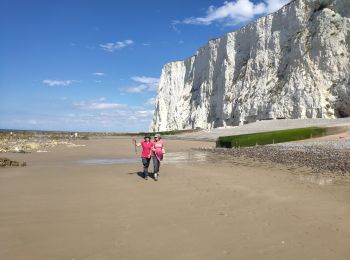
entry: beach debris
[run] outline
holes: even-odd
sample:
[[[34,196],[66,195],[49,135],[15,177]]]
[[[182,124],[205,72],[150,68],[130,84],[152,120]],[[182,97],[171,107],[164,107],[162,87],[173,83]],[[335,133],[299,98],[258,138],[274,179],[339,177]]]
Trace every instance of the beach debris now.
[[[75,147],[84,147],[87,145],[81,144],[68,143],[67,145],[66,143],[66,147],[70,147],[68,148]]]
[[[6,158],[0,158],[0,167],[13,166],[25,166],[27,165],[26,162],[19,163],[21,162],[16,161]]]
[[[339,139],[345,139],[346,138],[346,134],[344,133],[343,133],[339,135]]]

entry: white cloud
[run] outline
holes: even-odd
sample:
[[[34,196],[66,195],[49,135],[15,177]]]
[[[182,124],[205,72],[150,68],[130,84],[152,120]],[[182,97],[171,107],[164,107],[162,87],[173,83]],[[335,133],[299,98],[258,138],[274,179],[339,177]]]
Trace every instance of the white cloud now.
[[[149,98],[146,102],[146,105],[151,106],[155,106],[156,102],[156,98],[152,97],[153,98]]]
[[[33,125],[37,125],[37,120],[31,119],[30,118],[27,122],[28,124]]]
[[[292,0],[265,0],[259,3],[255,3],[250,0],[237,0],[235,1],[228,1],[224,2],[222,6],[217,7],[211,6],[209,7],[205,16],[201,17],[192,17],[186,18],[181,21],[173,21],[173,27],[177,24],[207,25],[217,22],[221,23],[227,26],[235,25],[251,21],[257,16],[266,14],[275,11]]]
[[[93,103],[88,107],[91,109],[104,109],[119,108],[123,105],[119,104],[113,103]]]
[[[126,88],[126,92],[131,93],[140,93],[144,91],[148,90],[148,86],[146,85],[142,85],[144,84],[133,87],[130,87]]]
[[[144,76],[135,76],[131,78],[133,80],[140,83],[149,84],[158,84],[159,82],[159,78],[148,77]]]
[[[111,102],[106,102],[102,97],[96,97],[96,99],[88,100],[77,100],[77,103],[71,103],[71,109],[68,111],[64,110],[60,111],[55,111],[54,115],[48,111],[44,114],[32,116],[18,115],[9,117],[7,121],[11,123],[12,127],[10,128],[17,128],[40,129],[43,127],[48,130],[84,131],[116,131],[120,132],[141,131],[147,131],[153,116],[153,108],[146,105],[147,97],[137,105],[129,105],[124,103],[118,104]]]
[[[112,109],[125,107],[125,105],[116,103],[106,103],[91,101],[81,101],[74,104],[75,106],[81,109],[88,110],[95,110]],[[100,101],[104,101],[105,99],[101,98],[103,99],[99,99]]]
[[[146,91],[156,91],[158,87],[159,82],[159,78],[150,77],[144,76],[135,76],[131,78],[131,79],[136,82],[140,84],[139,85],[126,88],[125,91],[131,93],[140,93]]]
[[[138,110],[140,111],[135,111],[135,114],[136,118],[148,118],[154,114],[154,110]]]
[[[73,83],[73,82],[77,82],[74,80],[55,80],[45,79],[47,80],[43,80],[42,83],[47,85],[50,86],[67,86]]]
[[[94,126],[97,128],[121,129],[134,129],[140,131],[147,130],[155,111],[152,109],[144,102],[138,106],[123,104],[114,104],[98,102],[100,101],[104,101],[103,97],[95,100],[84,100],[74,104],[75,107],[79,109],[73,112],[75,113],[66,114],[63,119],[67,124],[78,125]]]
[[[105,74],[106,73],[98,72],[94,72],[96,73],[92,73],[92,75],[97,76],[104,76]]]
[[[100,44],[99,46],[104,50],[110,52],[114,52],[116,50],[120,50],[124,48],[133,44],[134,42],[131,40],[123,40],[125,41],[120,41],[113,43]]]

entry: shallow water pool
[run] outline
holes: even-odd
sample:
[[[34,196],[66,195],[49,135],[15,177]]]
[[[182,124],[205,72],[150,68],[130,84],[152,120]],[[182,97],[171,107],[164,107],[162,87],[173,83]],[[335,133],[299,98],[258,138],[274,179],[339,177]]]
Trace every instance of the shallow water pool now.
[[[167,153],[164,157],[163,163],[167,164],[168,163],[194,163],[205,162],[210,161],[210,154],[212,158],[213,155],[206,152],[198,151],[190,151],[188,152],[181,152]],[[141,164],[141,158],[135,157],[127,158],[101,158],[82,160],[77,161],[78,164],[83,165],[102,165],[125,164]]]
[[[123,164],[135,164],[140,162],[140,159],[138,158],[118,158],[114,159],[95,159],[81,160],[77,161],[78,164],[85,165],[104,165]]]

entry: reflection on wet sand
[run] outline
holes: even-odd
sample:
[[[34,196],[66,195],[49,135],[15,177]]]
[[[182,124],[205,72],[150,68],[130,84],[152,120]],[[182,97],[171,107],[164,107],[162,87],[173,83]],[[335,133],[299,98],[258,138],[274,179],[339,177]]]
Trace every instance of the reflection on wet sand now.
[[[192,151],[185,152],[178,152],[170,153],[166,154],[166,158],[162,162],[166,164],[171,163],[169,164],[176,163],[193,163],[206,162],[210,162],[214,161],[214,154],[200,151]],[[112,158],[114,159],[101,158],[81,160],[77,161],[78,164],[83,165],[102,165],[125,164],[138,164],[142,160],[138,157],[127,157],[125,158]]]
[[[280,167],[281,165],[274,164],[255,161],[253,160],[244,160],[241,158],[235,158],[208,151],[193,150],[189,150],[184,152],[171,152],[166,154],[162,163],[163,165],[172,164],[184,165],[193,164],[206,164],[226,166],[238,165],[252,167],[264,167],[269,168]],[[341,182],[348,181],[348,178],[343,176],[341,179],[336,177],[327,175],[328,174],[313,173],[309,170],[302,169],[299,167],[282,167],[284,169],[291,173],[298,180],[302,182],[316,184],[322,186],[330,185]],[[140,164],[140,158],[135,157],[121,158],[109,159],[105,158],[81,160],[77,161],[79,165],[107,165],[130,164]]]
[[[334,179],[330,177],[318,175],[305,174],[301,174],[299,175],[298,176],[299,180],[300,180],[303,182],[307,182],[319,185],[321,186],[334,184]]]
[[[79,159],[78,164],[83,165],[104,165],[123,164],[135,164],[139,162],[140,160],[137,158],[118,158],[114,159],[96,159],[80,160]]]
[[[178,152],[170,153],[166,154],[166,159],[165,157],[164,163],[192,163],[211,162],[212,160],[213,154],[201,151],[189,150],[190,151],[182,152]]]

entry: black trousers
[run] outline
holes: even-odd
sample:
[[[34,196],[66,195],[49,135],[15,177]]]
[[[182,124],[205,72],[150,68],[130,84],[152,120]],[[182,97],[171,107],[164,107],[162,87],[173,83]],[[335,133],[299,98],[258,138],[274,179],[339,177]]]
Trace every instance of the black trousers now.
[[[160,161],[158,160],[156,156],[152,156],[153,163],[154,169],[154,173],[158,173],[159,171],[160,165]]]
[[[142,161],[144,168],[143,167],[143,172],[145,176],[148,176],[148,170],[151,158],[143,158],[142,156]]]

